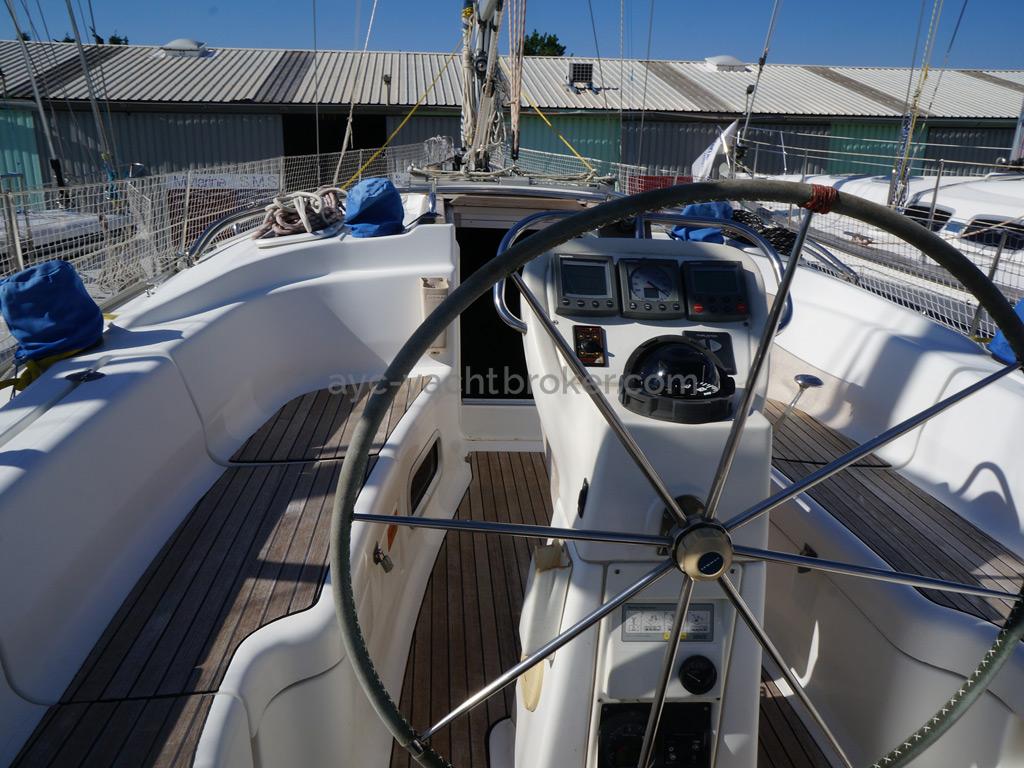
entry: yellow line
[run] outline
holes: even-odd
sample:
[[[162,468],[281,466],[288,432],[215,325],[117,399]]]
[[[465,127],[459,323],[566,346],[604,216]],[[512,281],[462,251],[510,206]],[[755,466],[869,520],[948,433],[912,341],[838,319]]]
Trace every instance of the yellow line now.
[[[565,145],[575,157],[581,161],[591,173],[596,173],[596,170],[554,126],[533,99],[524,86],[521,92],[534,111]]]
[[[419,97],[413,106],[400,123],[391,133],[381,147],[377,149],[363,165],[342,185],[342,189],[347,189],[381,154],[408,122],[432,91],[443,74],[447,71],[448,67],[463,45],[460,40],[459,44],[444,63],[432,81]]]

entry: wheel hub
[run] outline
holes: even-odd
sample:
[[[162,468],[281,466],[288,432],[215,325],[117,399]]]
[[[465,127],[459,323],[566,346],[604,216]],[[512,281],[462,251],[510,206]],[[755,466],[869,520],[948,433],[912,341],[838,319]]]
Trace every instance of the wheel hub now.
[[[709,521],[701,521],[687,527],[678,534],[673,547],[674,557],[679,569],[695,580],[702,581],[709,581],[718,579],[731,567],[733,556],[733,550],[730,535],[720,523]]]

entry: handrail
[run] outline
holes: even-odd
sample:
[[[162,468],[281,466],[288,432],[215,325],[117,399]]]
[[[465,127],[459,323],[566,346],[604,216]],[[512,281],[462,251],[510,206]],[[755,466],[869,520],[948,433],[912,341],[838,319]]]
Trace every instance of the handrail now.
[[[540,221],[551,218],[562,218],[577,213],[577,211],[557,210],[548,210],[534,213],[522,219],[511,227],[506,233],[498,247],[496,256],[500,256],[531,226]],[[504,295],[505,291],[505,277],[494,283],[492,290],[492,297],[495,308],[500,318],[511,328],[522,334],[527,333],[527,326],[524,321],[512,314],[505,303]]]
[[[215,237],[229,226],[236,223],[263,213],[266,206],[273,201],[268,199],[221,217],[206,227],[183,254],[189,266],[193,266]]]
[[[771,243],[755,230],[736,221],[677,214],[656,213],[637,216],[637,233],[643,233],[644,222],[665,223],[687,226],[695,226],[720,229],[724,234],[738,234],[751,241],[766,258],[772,268],[778,286],[782,284],[784,269],[781,258]],[[783,330],[791,322],[793,314],[792,296],[787,294],[784,312],[778,330]]]

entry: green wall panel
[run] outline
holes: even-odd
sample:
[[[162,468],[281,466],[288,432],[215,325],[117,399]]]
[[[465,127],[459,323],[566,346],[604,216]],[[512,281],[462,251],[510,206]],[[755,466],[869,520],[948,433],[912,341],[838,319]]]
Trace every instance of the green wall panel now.
[[[890,172],[900,145],[901,126],[898,121],[883,123],[832,122],[830,131],[828,172],[834,174],[862,174],[871,175],[886,174]],[[914,141],[926,142],[927,126],[919,126],[915,131]],[[914,147],[910,157],[924,157],[924,147]],[[914,172],[920,172],[920,164],[916,163],[911,165]]]
[[[620,131],[618,115],[549,115],[548,118],[554,126],[584,157],[618,163],[620,156]],[[570,154],[569,150],[552,130],[536,114],[527,114],[524,110],[520,125],[521,136],[520,147],[561,154]]]
[[[23,174],[25,188],[35,188],[41,186],[43,182],[33,116],[31,112],[17,109],[0,108],[0,173],[9,174]],[[18,188],[9,182],[5,182],[5,189]]]

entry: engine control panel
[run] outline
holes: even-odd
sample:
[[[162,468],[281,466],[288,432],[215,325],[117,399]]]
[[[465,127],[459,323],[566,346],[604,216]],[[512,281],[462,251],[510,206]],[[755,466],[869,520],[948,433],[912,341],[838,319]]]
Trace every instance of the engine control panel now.
[[[607,348],[604,329],[600,326],[594,325],[573,325],[573,348],[577,357],[587,367],[604,367],[608,365]]]
[[[651,765],[655,768],[709,768],[711,755],[711,705],[706,703],[686,703],[670,702],[665,704],[654,748],[654,758]],[[597,766],[601,768],[636,768],[639,761],[650,704],[606,704],[601,711]]]

